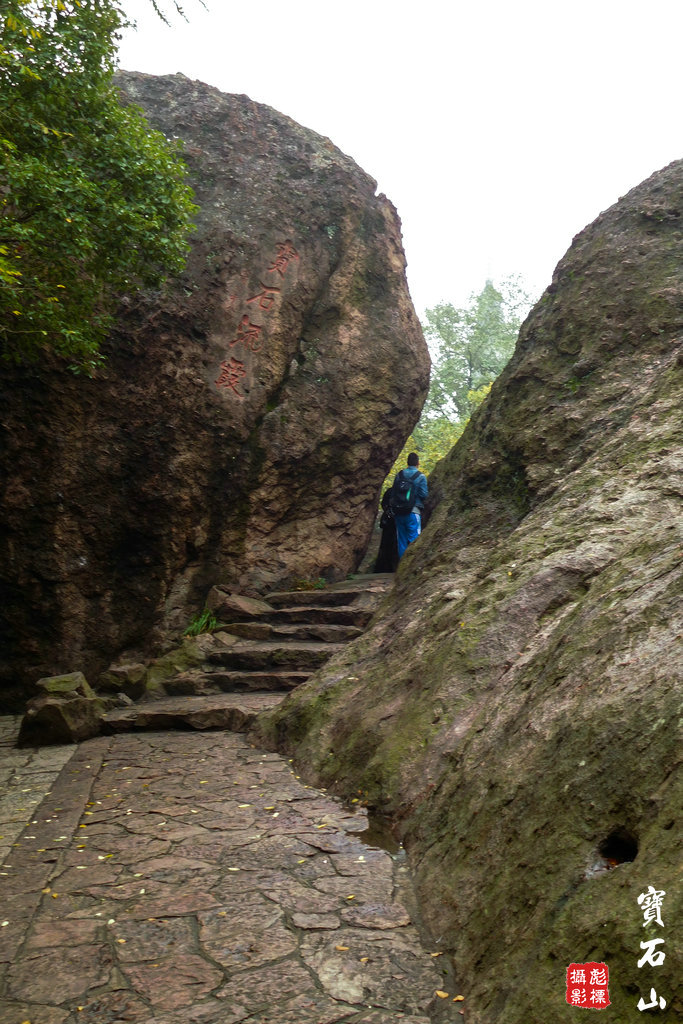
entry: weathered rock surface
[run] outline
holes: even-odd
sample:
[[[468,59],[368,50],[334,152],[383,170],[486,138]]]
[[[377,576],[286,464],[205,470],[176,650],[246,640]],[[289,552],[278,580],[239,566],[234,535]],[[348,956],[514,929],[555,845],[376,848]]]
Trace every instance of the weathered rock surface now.
[[[330,142],[271,109],[178,76],[160,78],[123,73],[118,80],[124,98],[142,106],[155,127],[182,140],[200,210],[186,274],[166,292],[125,304],[103,368],[93,380],[78,378],[49,359],[31,373],[3,368],[0,380],[3,526],[0,554],[4,649],[0,671],[4,685],[79,666],[92,679],[122,650],[142,650],[149,640],[185,626],[215,582],[253,596],[295,579],[342,578],[357,566],[367,546],[382,479],[418,416],[428,383],[428,352],[408,293],[398,215],[370,178]]]
[[[207,609],[213,613],[219,622],[234,622],[244,619],[249,619],[256,615],[265,614],[272,610],[266,602],[231,593],[225,587],[215,586],[210,589],[206,602]]]
[[[98,735],[107,703],[97,696],[81,671],[64,675],[44,678],[37,681],[39,695],[28,702],[27,709],[21,723],[18,739],[18,746],[43,746],[79,742]]]
[[[667,1021],[683,1013],[676,920],[680,920],[681,694],[683,671],[683,416],[683,161],[656,173],[579,234],[522,330],[515,355],[463,437],[429,482],[434,512],[422,537],[409,549],[381,619],[294,693],[261,726],[272,742],[295,753],[302,771],[342,792],[369,791],[373,801],[399,819],[418,875],[425,918],[454,953],[456,972],[467,993],[469,1024],[552,1024],[574,1018],[565,1000],[565,972],[570,962],[607,962],[613,1019],[636,1020],[639,993],[649,1002],[651,987],[667,1000]],[[646,922],[637,898],[651,886],[664,893],[663,926]],[[662,966],[637,966],[645,939],[664,939]]]

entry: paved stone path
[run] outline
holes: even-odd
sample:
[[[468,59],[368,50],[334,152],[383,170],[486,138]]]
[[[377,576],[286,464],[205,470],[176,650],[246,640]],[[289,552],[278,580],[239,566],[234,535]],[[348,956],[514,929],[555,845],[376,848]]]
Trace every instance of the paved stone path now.
[[[364,810],[350,811],[324,793],[303,785],[283,758],[251,747],[244,736],[223,732],[157,732],[96,738],[76,747],[17,751],[8,746],[18,721],[4,719],[0,733],[0,762],[8,762],[10,801],[0,804],[0,820],[9,848],[0,879],[0,1024],[241,1024],[395,1024],[423,1024],[463,1020],[462,1007],[448,981],[446,957],[423,950],[412,922],[410,882],[402,858],[365,844],[356,836],[368,823]]]
[[[28,749],[18,750],[15,745],[22,716],[1,716],[0,721],[0,864],[5,860],[35,810],[44,798],[55,778],[73,754],[75,747],[48,747],[34,750]]]

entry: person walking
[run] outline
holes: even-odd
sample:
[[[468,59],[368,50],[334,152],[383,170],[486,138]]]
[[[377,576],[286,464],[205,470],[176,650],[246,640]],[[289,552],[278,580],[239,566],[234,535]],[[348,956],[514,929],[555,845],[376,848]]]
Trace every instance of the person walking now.
[[[408,455],[406,468],[399,471],[392,484],[391,503],[395,516],[399,561],[403,555],[408,545],[421,534],[421,513],[428,495],[427,479],[419,469],[419,457],[414,451]]]
[[[381,539],[373,571],[375,573],[393,573],[397,570],[398,562],[397,535],[395,517],[391,507],[391,495],[392,487],[387,487],[383,495],[381,501],[382,514],[380,519]]]

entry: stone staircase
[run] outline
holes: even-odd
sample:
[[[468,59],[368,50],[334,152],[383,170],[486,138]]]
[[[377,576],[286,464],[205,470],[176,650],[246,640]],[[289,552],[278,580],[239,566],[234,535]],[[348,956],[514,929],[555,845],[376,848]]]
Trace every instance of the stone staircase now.
[[[277,705],[287,693],[305,681],[348,642],[363,633],[383,595],[393,582],[392,574],[372,574],[313,590],[271,593],[249,617],[225,624],[196,640],[197,660],[192,667],[169,674],[163,681],[163,694],[153,699],[148,695],[132,706],[107,712],[104,721],[105,731],[112,732],[146,729],[193,728],[200,729],[219,728],[245,732],[259,713]]]

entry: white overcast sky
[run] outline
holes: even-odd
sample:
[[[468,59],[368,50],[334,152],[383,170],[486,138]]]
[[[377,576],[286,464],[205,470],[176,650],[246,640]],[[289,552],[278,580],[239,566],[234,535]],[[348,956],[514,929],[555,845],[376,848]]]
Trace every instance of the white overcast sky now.
[[[410,289],[418,314],[442,300],[461,305],[491,277],[494,281],[519,272],[535,299],[548,284],[554,268],[579,230],[652,172],[682,156],[683,0],[444,0],[255,0],[206,0],[206,11],[197,0],[182,0],[189,22],[172,15],[169,29],[154,15],[150,0],[122,0],[127,14],[138,23],[137,31],[126,31],[120,49],[120,67],[154,74],[181,73],[230,93],[244,93],[328,137],[372,176],[397,208],[402,221]],[[164,10],[172,11],[171,0],[158,0]]]

